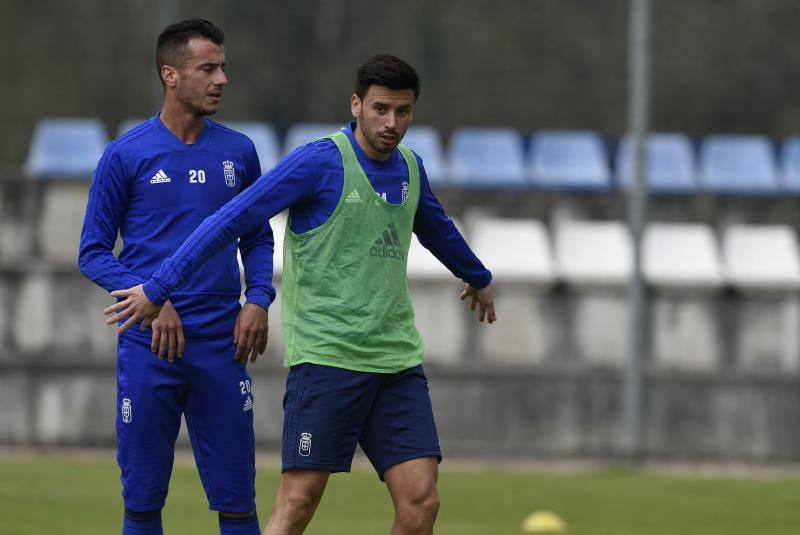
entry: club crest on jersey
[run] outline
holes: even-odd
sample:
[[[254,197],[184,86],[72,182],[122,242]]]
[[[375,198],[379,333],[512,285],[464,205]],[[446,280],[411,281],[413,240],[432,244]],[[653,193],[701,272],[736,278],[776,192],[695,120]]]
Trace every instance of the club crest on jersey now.
[[[224,175],[227,186],[233,188],[235,185],[235,171],[233,161],[227,160],[223,162]]]
[[[311,433],[303,432],[301,435],[299,446],[299,456],[309,456],[311,452],[311,441],[312,435]]]
[[[122,419],[124,423],[130,423],[132,420],[132,406],[130,398],[123,398],[122,400],[121,411]]]

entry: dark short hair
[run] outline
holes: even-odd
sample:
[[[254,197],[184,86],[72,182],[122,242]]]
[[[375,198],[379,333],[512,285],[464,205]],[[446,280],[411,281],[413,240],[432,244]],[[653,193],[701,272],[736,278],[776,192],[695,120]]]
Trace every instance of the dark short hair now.
[[[403,60],[395,56],[383,54],[374,56],[361,65],[358,70],[354,92],[362,101],[370,86],[378,85],[393,89],[413,89],[416,100],[420,92],[420,78],[416,70]]]
[[[162,31],[157,40],[156,53],[156,67],[161,80],[160,72],[163,65],[170,65],[177,66],[181,64],[187,43],[192,37],[199,37],[207,39],[220,46],[224,44],[224,32],[208,20],[200,19],[188,19],[170,25]]]

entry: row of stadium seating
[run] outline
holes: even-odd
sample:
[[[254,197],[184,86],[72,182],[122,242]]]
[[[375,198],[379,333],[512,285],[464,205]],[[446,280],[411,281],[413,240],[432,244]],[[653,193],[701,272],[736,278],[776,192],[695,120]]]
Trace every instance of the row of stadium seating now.
[[[643,238],[643,275],[647,283],[658,288],[715,289],[726,285],[739,290],[763,292],[800,289],[800,252],[795,231],[787,225],[729,225],[718,240],[711,226],[699,223],[651,223],[646,227]],[[565,221],[557,225],[551,233],[543,222],[537,220],[482,217],[473,221],[465,234],[477,255],[488,263],[496,282],[527,284],[542,288],[562,282],[570,285],[622,287],[628,284],[633,270],[633,248],[626,224],[619,221]],[[420,245],[414,236],[409,254],[408,272],[411,278],[426,280],[449,280],[453,276],[437,259]],[[285,217],[281,214],[272,220],[276,241],[275,274],[280,275]]]
[[[612,141],[590,131],[540,131],[526,139],[518,130],[506,128],[460,128],[454,129],[445,152],[439,131],[429,126],[412,126],[403,141],[423,157],[431,183],[436,185],[449,184],[471,187],[519,188],[528,187],[566,191],[604,191],[627,186],[631,180],[631,143],[627,136]],[[647,179],[651,192],[668,194],[690,194],[700,192],[747,195],[800,194],[800,137],[791,137],[778,144],[763,135],[712,135],[695,142],[686,135],[671,133],[653,133],[647,140],[648,168]],[[44,118],[36,125],[25,169],[30,176],[44,178],[88,178],[108,141],[104,125],[98,119],[72,119]],[[298,123],[288,128],[282,147],[275,129],[269,123],[249,122],[228,122],[229,126],[245,133],[254,141],[264,170],[271,168],[282,155],[305,143],[336,130],[341,124]],[[123,133],[139,122],[131,120],[120,125],[119,133]]]
[[[466,222],[465,233],[478,256],[484,259],[499,280],[546,286],[561,282],[569,284],[624,285],[630,278],[633,260],[631,237],[623,221],[567,220],[549,225],[535,218],[518,219],[471,215]],[[724,285],[744,289],[800,289],[800,254],[795,230],[788,225],[725,224],[718,238],[711,225],[703,223],[653,222],[647,226],[643,241],[643,270],[647,282],[656,286],[715,288]],[[88,185],[84,183],[49,184],[42,193],[37,220],[29,225],[37,230],[37,239],[24,238],[24,244],[10,238],[0,241],[0,257],[10,258],[39,257],[56,264],[69,265],[75,262],[79,234],[82,224]],[[409,257],[409,276],[423,279],[446,279],[452,277],[437,260],[419,245],[415,237]],[[271,221],[276,237],[276,270],[280,269],[285,218],[282,214]],[[34,241],[38,243],[39,251],[19,250]],[[29,235],[18,229],[14,234]]]

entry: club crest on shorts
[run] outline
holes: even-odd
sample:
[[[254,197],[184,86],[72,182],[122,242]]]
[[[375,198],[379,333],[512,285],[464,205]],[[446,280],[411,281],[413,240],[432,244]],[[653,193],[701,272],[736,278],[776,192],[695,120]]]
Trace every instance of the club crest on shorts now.
[[[235,185],[235,171],[233,162],[229,160],[223,161],[224,175],[227,186],[233,188]]]
[[[299,450],[299,456],[309,456],[311,452],[311,441],[312,435],[311,433],[303,432],[300,437]]]
[[[132,420],[132,406],[130,398],[123,398],[122,400],[121,411],[122,419],[124,423],[130,423]]]

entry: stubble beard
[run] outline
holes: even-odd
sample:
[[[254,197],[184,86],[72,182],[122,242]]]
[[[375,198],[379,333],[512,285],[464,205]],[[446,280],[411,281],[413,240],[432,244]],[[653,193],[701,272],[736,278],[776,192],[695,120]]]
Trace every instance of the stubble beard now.
[[[367,132],[364,127],[359,125],[359,127],[364,137],[373,149],[377,152],[381,154],[391,154],[394,149],[396,148],[397,144],[391,146],[387,146],[381,143],[376,133],[374,136]]]

